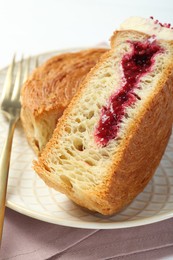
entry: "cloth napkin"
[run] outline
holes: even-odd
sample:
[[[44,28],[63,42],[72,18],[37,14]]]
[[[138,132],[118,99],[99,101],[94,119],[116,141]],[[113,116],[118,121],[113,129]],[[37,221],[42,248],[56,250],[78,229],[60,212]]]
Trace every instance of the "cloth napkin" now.
[[[105,230],[81,229],[61,226],[43,222],[23,215],[7,208],[6,211],[3,236],[0,259],[3,260],[7,259],[16,260],[40,260],[49,259],[53,260],[57,259],[66,260],[79,260],[116,259],[128,260],[161,259],[173,259],[173,218],[166,220],[157,223],[139,227],[121,229]]]

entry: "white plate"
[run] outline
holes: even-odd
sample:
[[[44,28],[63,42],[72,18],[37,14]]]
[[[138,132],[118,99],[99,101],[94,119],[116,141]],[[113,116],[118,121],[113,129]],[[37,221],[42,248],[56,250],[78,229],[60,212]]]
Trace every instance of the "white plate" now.
[[[20,124],[15,131],[9,177],[7,200],[7,206],[12,209],[28,216],[48,222],[67,226],[84,228],[105,229],[112,229],[138,226],[156,222],[173,217],[173,135],[171,138],[165,154],[155,175],[152,180],[141,194],[122,212],[112,217],[103,217],[98,214],[85,211],[70,201],[66,196],[47,187],[44,183],[34,172],[32,168],[32,162],[35,156],[32,150],[28,145]],[[0,114],[0,151],[6,137],[8,123],[2,114]],[[50,57],[55,55],[59,52],[51,52],[39,56],[39,62],[41,63]],[[1,92],[6,72],[6,68],[0,72],[0,80]]]

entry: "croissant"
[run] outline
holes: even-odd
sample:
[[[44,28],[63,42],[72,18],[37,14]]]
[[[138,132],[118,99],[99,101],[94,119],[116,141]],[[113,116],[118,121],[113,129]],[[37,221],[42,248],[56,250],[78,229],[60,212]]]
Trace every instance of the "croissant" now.
[[[98,61],[102,54],[106,52],[106,49],[100,48],[95,48],[73,53],[65,53],[53,57],[35,70],[27,81],[23,84],[21,95],[21,102],[22,106],[21,113],[21,121],[29,143],[37,155],[40,153],[52,135],[54,129],[58,121],[61,116],[79,87],[80,84],[90,70]]]
[[[173,30],[166,26],[156,23],[153,19],[134,18],[132,23],[127,20],[128,29],[124,26],[115,32],[111,39],[111,50],[104,54],[94,68],[90,71],[58,123],[53,135],[40,157],[34,163],[34,169],[47,185],[65,194],[73,201],[81,206],[104,215],[109,215],[117,213],[129,204],[145,187],[152,177],[161,159],[166,147],[171,133],[173,116]],[[138,25],[135,31],[135,19]]]

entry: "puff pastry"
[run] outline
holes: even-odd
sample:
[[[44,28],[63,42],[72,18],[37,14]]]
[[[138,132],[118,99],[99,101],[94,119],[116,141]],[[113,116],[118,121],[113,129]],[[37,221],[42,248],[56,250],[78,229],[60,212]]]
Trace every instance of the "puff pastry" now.
[[[89,49],[73,53],[65,53],[52,58],[36,69],[22,87],[21,98],[22,107],[21,112],[21,120],[29,143],[32,147],[37,155],[41,152],[45,145],[51,137],[58,120],[62,115],[78,88],[80,84],[90,70],[97,62],[102,54],[108,49],[98,48],[96,49]]]
[[[127,30],[124,28],[115,32],[111,39],[111,50],[106,53],[87,76],[69,106],[60,120],[51,139],[44,150],[38,161],[34,162],[34,168],[37,173],[48,185],[65,194],[73,201],[81,206],[105,215],[113,214],[121,210],[131,202],[144,188],[151,179],[163,155],[171,133],[173,116],[173,43],[173,38],[168,40],[160,36],[157,29],[169,31],[173,37],[173,30],[143,17],[141,27],[145,23],[150,27],[154,27],[154,36],[152,31],[136,31],[133,27]]]

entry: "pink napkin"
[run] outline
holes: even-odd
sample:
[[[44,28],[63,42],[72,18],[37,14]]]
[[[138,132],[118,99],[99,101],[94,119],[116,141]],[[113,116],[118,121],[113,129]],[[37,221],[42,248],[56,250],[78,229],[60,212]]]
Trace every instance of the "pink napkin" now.
[[[47,259],[56,260],[54,259],[68,260],[85,259],[83,260],[108,259],[138,260],[149,259],[162,259],[166,257],[169,257],[173,259],[173,218],[157,223],[139,227],[122,229],[106,230],[102,230],[82,229],[66,227],[47,223],[27,217],[9,209],[6,209],[6,213],[2,246],[0,259],[3,260],[9,259],[13,260],[40,260]]]

